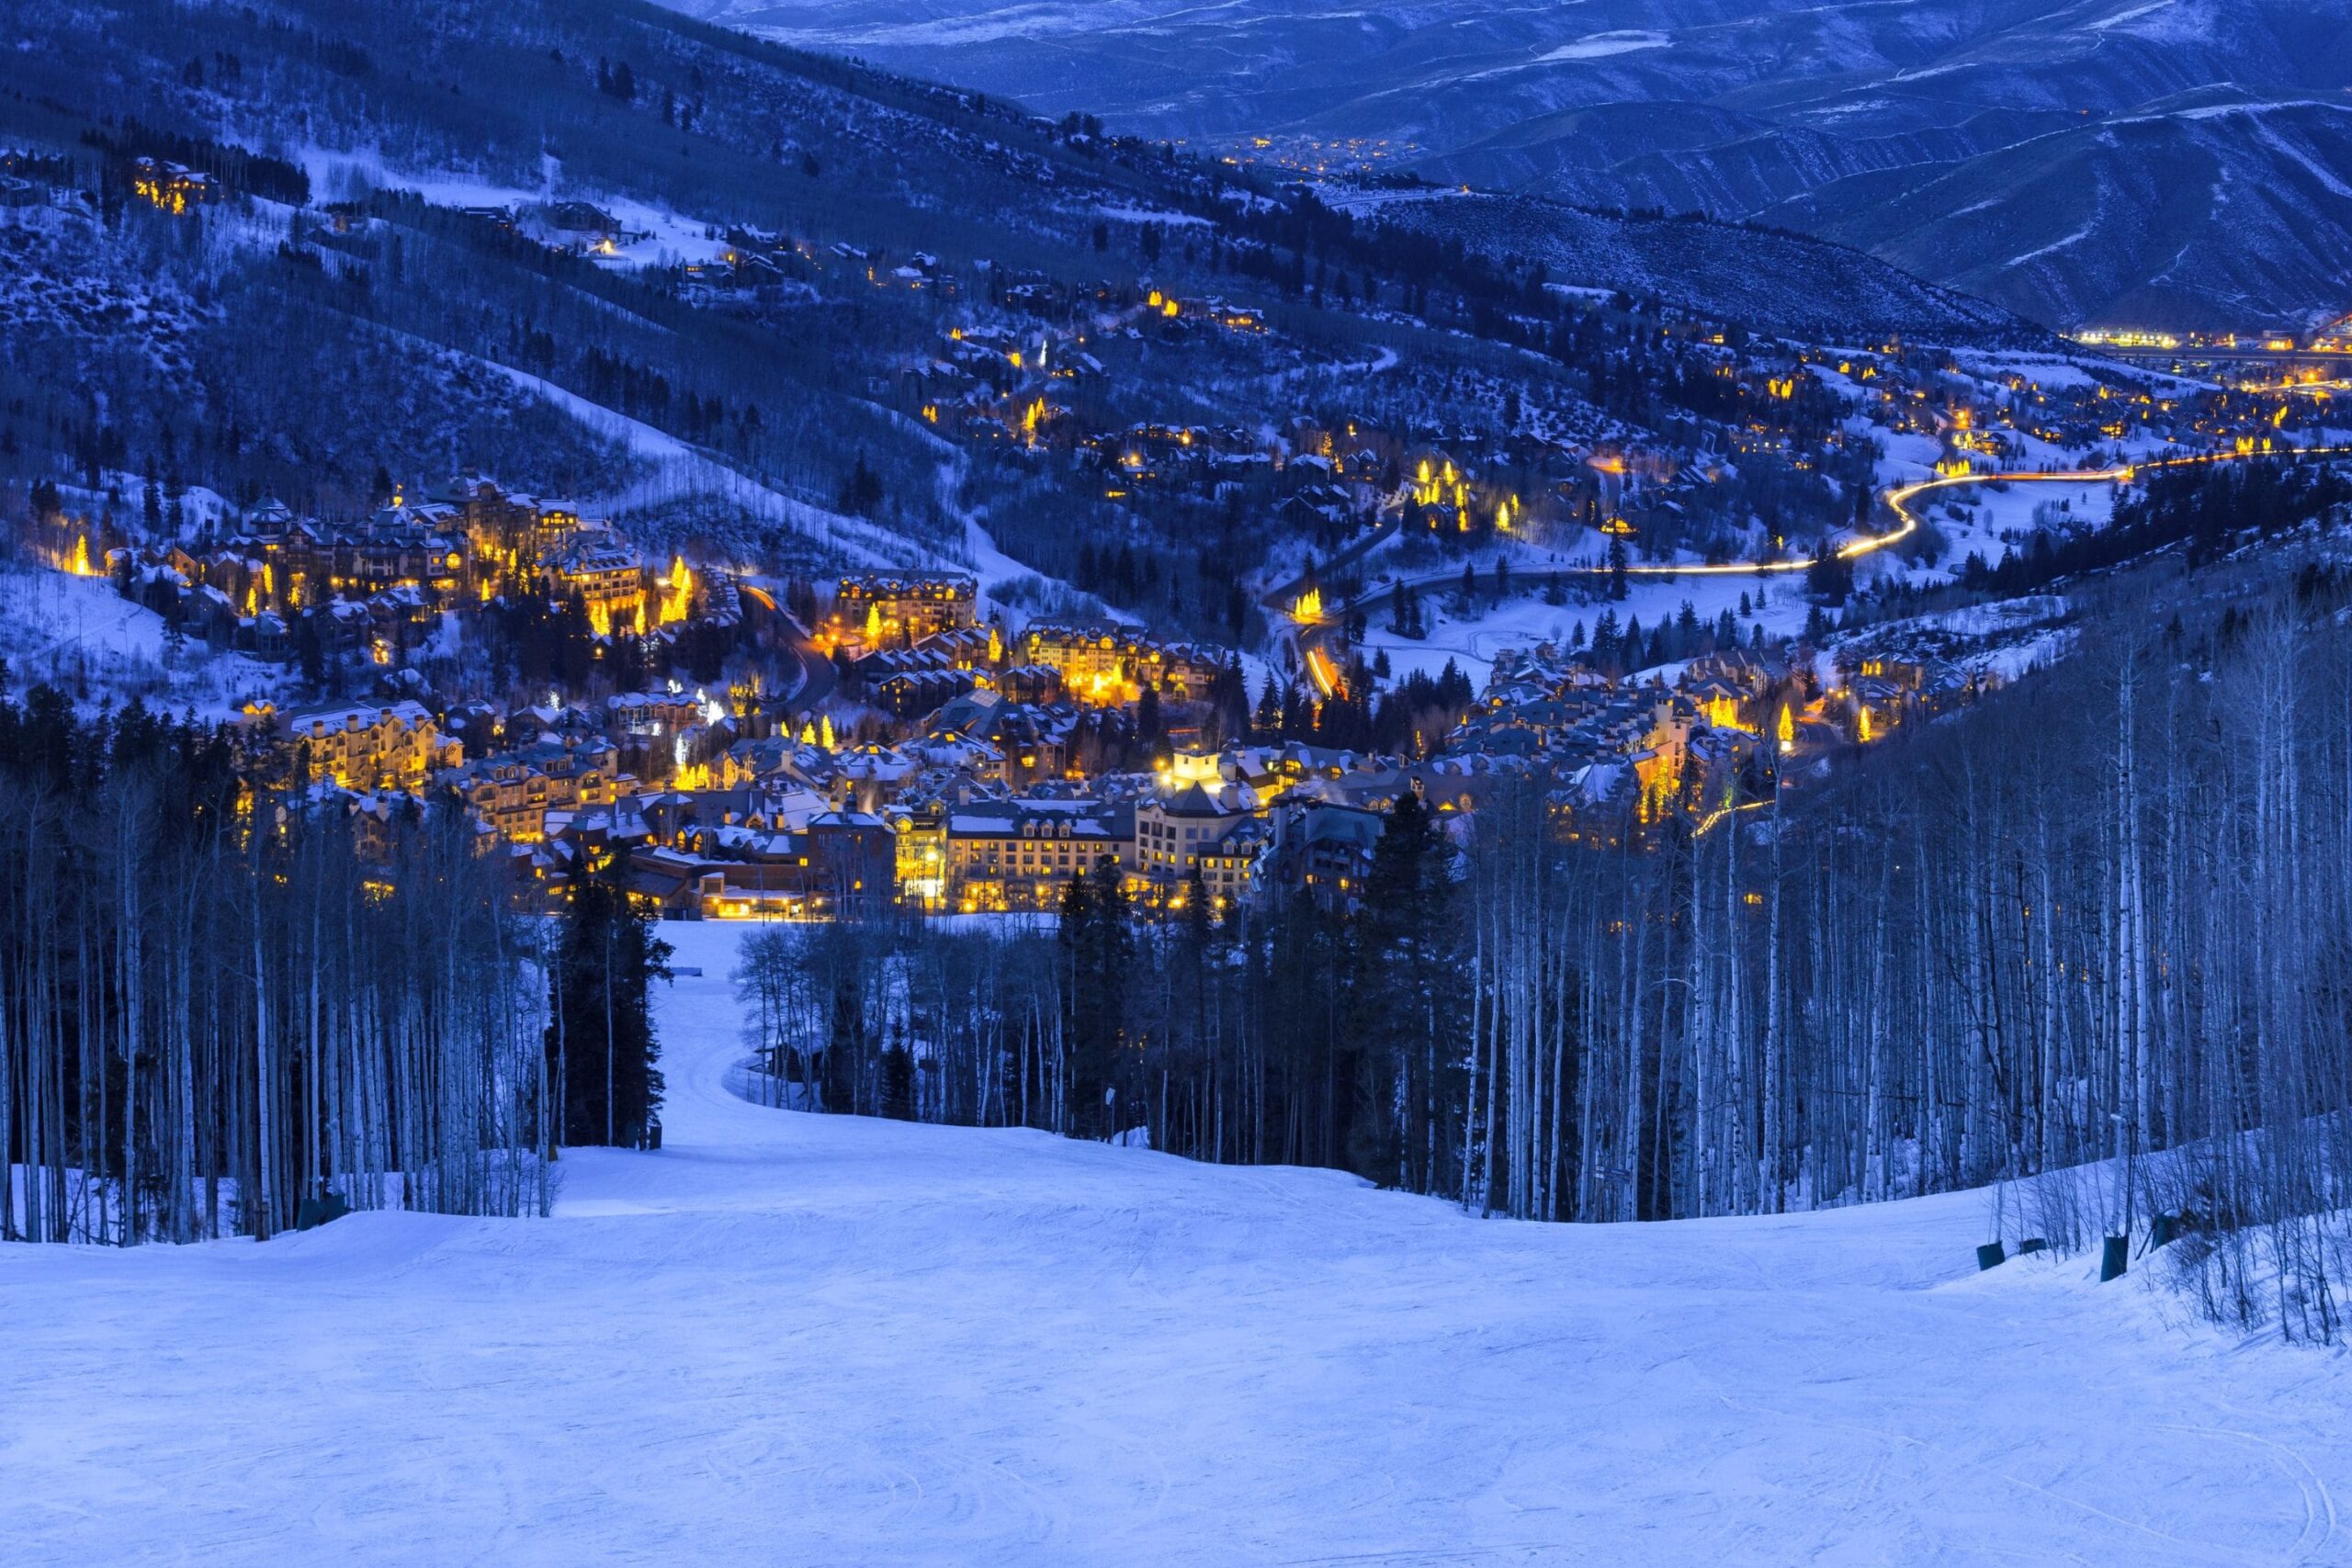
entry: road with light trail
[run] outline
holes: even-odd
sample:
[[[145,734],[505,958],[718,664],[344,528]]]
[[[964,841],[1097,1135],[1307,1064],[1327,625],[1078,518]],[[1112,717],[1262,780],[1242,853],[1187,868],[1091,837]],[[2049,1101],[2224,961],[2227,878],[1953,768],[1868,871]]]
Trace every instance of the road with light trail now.
[[[2128,483],[2150,470],[2278,457],[2337,457],[2352,453],[2352,446],[2335,446],[2270,451],[2220,452],[2160,458],[2099,469],[2044,470],[1943,475],[1889,487],[1882,497],[1898,521],[1889,532],[1850,538],[1835,551],[1838,559],[1854,561],[1894,547],[1916,533],[1923,521],[1910,503],[1919,496],[1942,490],[1995,483]],[[1449,586],[1462,581],[1459,570],[1384,581],[1376,588],[1368,585],[1344,604],[1314,622],[1294,625],[1289,635],[1299,649],[1300,660],[1323,697],[1337,691],[1336,663],[1321,646],[1328,634],[1374,600],[1398,590]],[[1765,577],[1811,570],[1813,558],[1799,557],[1776,560],[1720,563],[1628,562],[1623,569],[1627,578],[1735,576]],[[1613,569],[1607,565],[1579,564],[1553,570],[1568,576],[1609,576]]]

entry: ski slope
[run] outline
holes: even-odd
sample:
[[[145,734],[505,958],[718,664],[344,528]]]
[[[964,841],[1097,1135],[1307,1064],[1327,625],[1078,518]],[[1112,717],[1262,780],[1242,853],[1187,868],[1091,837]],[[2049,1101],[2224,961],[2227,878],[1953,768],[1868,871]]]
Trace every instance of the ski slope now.
[[[687,977],[664,999],[669,1145],[657,1156],[574,1153],[556,1217],[507,1223],[376,1213],[276,1241],[131,1251],[0,1249],[0,1561],[23,1563],[1533,1564],[2242,1564],[2352,1562],[2335,1497],[2352,1497],[2352,1360],[2173,1324],[2137,1279],[2097,1288],[2079,1261],[1971,1272],[1987,1210],[1973,1195],[1780,1219],[1578,1229],[1484,1221],[1320,1171],[1211,1168],[1138,1150],[763,1110],[729,1092],[736,1017],[725,982],[736,930],[671,927]]]

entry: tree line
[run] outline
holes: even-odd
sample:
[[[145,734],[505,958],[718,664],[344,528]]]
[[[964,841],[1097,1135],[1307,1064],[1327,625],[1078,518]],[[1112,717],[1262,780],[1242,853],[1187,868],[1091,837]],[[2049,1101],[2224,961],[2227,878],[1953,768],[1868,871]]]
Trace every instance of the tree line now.
[[[2352,632],[2335,619],[2352,592],[2342,572],[2289,571],[2250,608],[2192,592],[2165,626],[2137,598],[2097,626],[2098,649],[1940,723],[1916,723],[1829,773],[1713,784],[1661,826],[1592,819],[1533,783],[1501,786],[1468,815],[1432,812],[1408,794],[1385,820],[1358,897],[1327,901],[1306,890],[1220,913],[1196,884],[1181,914],[1137,921],[1109,864],[1075,884],[1057,920],[985,932],[868,920],[753,935],[740,975],[754,1046],[777,1097],[818,1108],[1124,1138],[1205,1160],[1329,1165],[1489,1213],[1582,1222],[1773,1213],[2020,1181],[2099,1161],[2117,1172],[2063,1225],[2050,1202],[2010,1217],[2063,1245],[2165,1223],[2199,1294],[2218,1314],[2331,1337],[2339,1325],[2352,1070]]]
[[[547,1212],[557,1143],[658,1145],[660,1083],[647,995],[668,953],[606,871],[588,874],[559,918],[539,920],[516,905],[502,856],[484,856],[461,809],[256,791],[246,780],[259,772],[240,732],[128,706],[85,716],[52,688],[0,704],[0,1239],[113,1245],[273,1235],[300,1224],[310,1204],[512,1216]]]

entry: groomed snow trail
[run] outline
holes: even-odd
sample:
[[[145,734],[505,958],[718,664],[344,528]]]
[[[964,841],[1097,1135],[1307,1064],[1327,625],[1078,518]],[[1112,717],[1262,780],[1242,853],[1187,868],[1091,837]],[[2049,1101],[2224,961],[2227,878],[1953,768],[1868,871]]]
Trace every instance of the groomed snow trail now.
[[[1535,1564],[2352,1563],[2335,1499],[2352,1497],[2352,1360],[2165,1325],[2138,1281],[2096,1288],[2080,1262],[1971,1272],[1985,1206],[1976,1195],[1781,1219],[1595,1228],[1489,1223],[1320,1171],[1219,1168],[1025,1133],[931,1128],[763,1110],[729,1092],[737,1022],[726,979],[737,931],[668,927],[688,965],[662,1006],[671,1098],[662,1154],[569,1156],[560,1212],[544,1223],[363,1214],[299,1237],[121,1253],[10,1247],[0,1266],[0,1562],[21,1563]]]

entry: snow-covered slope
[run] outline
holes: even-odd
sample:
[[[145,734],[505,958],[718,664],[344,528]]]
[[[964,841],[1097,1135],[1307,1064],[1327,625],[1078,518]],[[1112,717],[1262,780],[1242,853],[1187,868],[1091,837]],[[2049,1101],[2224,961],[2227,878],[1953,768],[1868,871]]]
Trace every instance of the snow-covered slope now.
[[[1860,246],[1899,266],[2056,325],[2137,323],[2159,310],[2169,325],[2262,324],[2344,310],[2340,285],[2352,247],[2344,199],[2341,117],[2352,20],[2346,0],[1591,0],[1549,6],[1447,0],[1365,8],[1273,0],[1200,6],[1130,0],[666,0],[701,16],[1020,98],[1039,109],[1101,113],[1116,128],[1227,141],[1246,156],[1259,135],[1302,167],[1371,156],[1456,183],[1592,206],[1758,218]],[[2218,96],[2300,109],[2151,130],[2143,122]],[[2015,258],[2078,229],[2082,238],[2040,267]]]
[[[734,931],[673,927],[689,977],[666,1000],[669,1146],[657,1156],[574,1154],[557,1216],[516,1223],[368,1214],[278,1241],[119,1253],[10,1248],[0,1254],[0,1474],[10,1563],[641,1562],[908,1563],[2238,1563],[2345,1561],[2332,1495],[2352,1486],[2352,1371],[2340,1357],[2222,1344],[2201,1330],[2166,1327],[2138,1282],[2096,1288],[2079,1262],[1970,1272],[1986,1209],[1971,1196],[1784,1219],[1588,1229],[1485,1222],[1318,1171],[1209,1168],[1136,1150],[761,1110],[729,1093],[735,1020],[725,982]]]
[[[1906,273],[1862,251],[1806,237],[1710,221],[1625,217],[1570,207],[1537,197],[1438,192],[1422,200],[1396,197],[1351,204],[1376,221],[1463,243],[1498,257],[1521,256],[1544,265],[1554,283],[1662,299],[1681,309],[1740,321],[1758,330],[1836,338],[1863,324],[1869,331],[1913,334],[1935,341],[2036,341],[2046,334],[2004,310],[1925,280],[1926,267]]]

